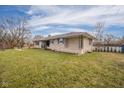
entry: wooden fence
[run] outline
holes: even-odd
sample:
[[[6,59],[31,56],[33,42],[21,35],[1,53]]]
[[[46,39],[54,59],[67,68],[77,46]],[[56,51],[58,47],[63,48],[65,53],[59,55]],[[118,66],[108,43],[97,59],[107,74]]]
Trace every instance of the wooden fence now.
[[[93,51],[100,52],[117,52],[121,53],[122,51],[122,47],[118,46],[103,46],[97,47],[99,46],[94,46]]]

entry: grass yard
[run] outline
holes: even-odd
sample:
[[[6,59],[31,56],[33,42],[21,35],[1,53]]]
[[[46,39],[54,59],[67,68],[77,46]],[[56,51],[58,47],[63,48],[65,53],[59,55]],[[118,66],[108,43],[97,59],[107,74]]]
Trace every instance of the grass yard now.
[[[79,56],[71,54],[63,53],[59,53],[51,51],[38,49],[26,49],[23,51],[12,50],[0,51],[0,87],[21,87],[19,88],[26,87],[50,87],[48,88],[55,87],[62,87],[60,88],[67,87],[117,87],[124,87],[124,54],[114,53],[101,53],[99,52],[89,53]]]

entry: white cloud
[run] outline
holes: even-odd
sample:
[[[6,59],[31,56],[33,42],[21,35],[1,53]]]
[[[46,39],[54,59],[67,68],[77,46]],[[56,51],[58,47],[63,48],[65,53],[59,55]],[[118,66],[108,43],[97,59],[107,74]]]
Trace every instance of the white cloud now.
[[[57,32],[58,31],[53,32],[55,31],[52,31],[46,35],[50,35],[48,34],[52,35],[55,35],[67,33],[72,32],[88,32],[88,31],[83,29],[77,28],[62,28]]]
[[[39,29],[43,29],[42,27],[43,25],[43,27],[48,25],[49,24],[64,24],[69,25],[73,24],[73,25],[77,24],[81,25],[82,24],[90,25],[94,25],[98,22],[103,22],[107,23],[104,25],[110,26],[108,25],[122,24],[123,26],[124,22],[124,6],[95,6],[91,8],[83,9],[84,8],[80,9],[79,9],[75,7],[71,8],[57,6],[32,6],[30,10],[27,13],[33,16],[32,17],[28,22],[29,22],[29,26],[32,27]],[[38,13],[41,15],[34,15]],[[70,29],[73,30],[75,29]],[[46,16],[43,16],[44,15]]]
[[[61,9],[59,7],[55,6],[52,6],[48,5],[50,6],[43,5],[41,6],[31,6],[29,11],[27,11],[27,14],[33,15],[34,14],[38,14],[36,13],[40,14],[38,13],[42,14],[42,12],[52,15],[50,14],[54,14],[60,12]]]
[[[47,26],[40,26],[42,27],[38,27],[32,28],[32,30],[37,31],[39,31],[44,30],[50,28]]]
[[[52,36],[62,34],[64,33],[58,32],[54,32],[49,34]]]

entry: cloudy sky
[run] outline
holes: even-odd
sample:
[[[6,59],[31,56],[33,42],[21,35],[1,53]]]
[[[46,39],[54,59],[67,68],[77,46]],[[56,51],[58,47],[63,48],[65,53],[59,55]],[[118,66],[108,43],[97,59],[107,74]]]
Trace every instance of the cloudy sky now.
[[[53,35],[70,32],[83,32],[85,31],[90,33],[94,30],[96,23],[101,22],[105,23],[105,27],[104,31],[107,33],[111,33],[117,36],[121,36],[124,35],[124,6],[86,6],[80,5],[82,6],[69,6],[65,5],[67,6],[0,6],[0,18],[7,16],[12,16],[16,17],[19,16],[26,17],[28,21],[28,25],[33,35],[45,35],[45,36],[50,34]]]

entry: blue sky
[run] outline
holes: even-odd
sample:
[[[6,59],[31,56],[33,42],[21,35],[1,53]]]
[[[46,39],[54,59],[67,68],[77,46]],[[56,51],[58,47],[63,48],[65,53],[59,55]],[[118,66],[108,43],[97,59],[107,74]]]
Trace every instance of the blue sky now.
[[[28,22],[28,25],[33,35],[44,35],[46,36],[50,34],[53,35],[65,33],[70,32],[87,32],[92,33],[94,30],[96,23],[100,22],[104,22],[105,24],[105,30],[104,28],[105,33],[111,33],[117,36],[124,36],[124,6],[90,6],[85,5],[77,6],[66,6],[68,5],[62,6],[45,6],[41,5],[43,6],[0,6],[0,18],[8,16],[15,17],[19,16],[26,17]]]

